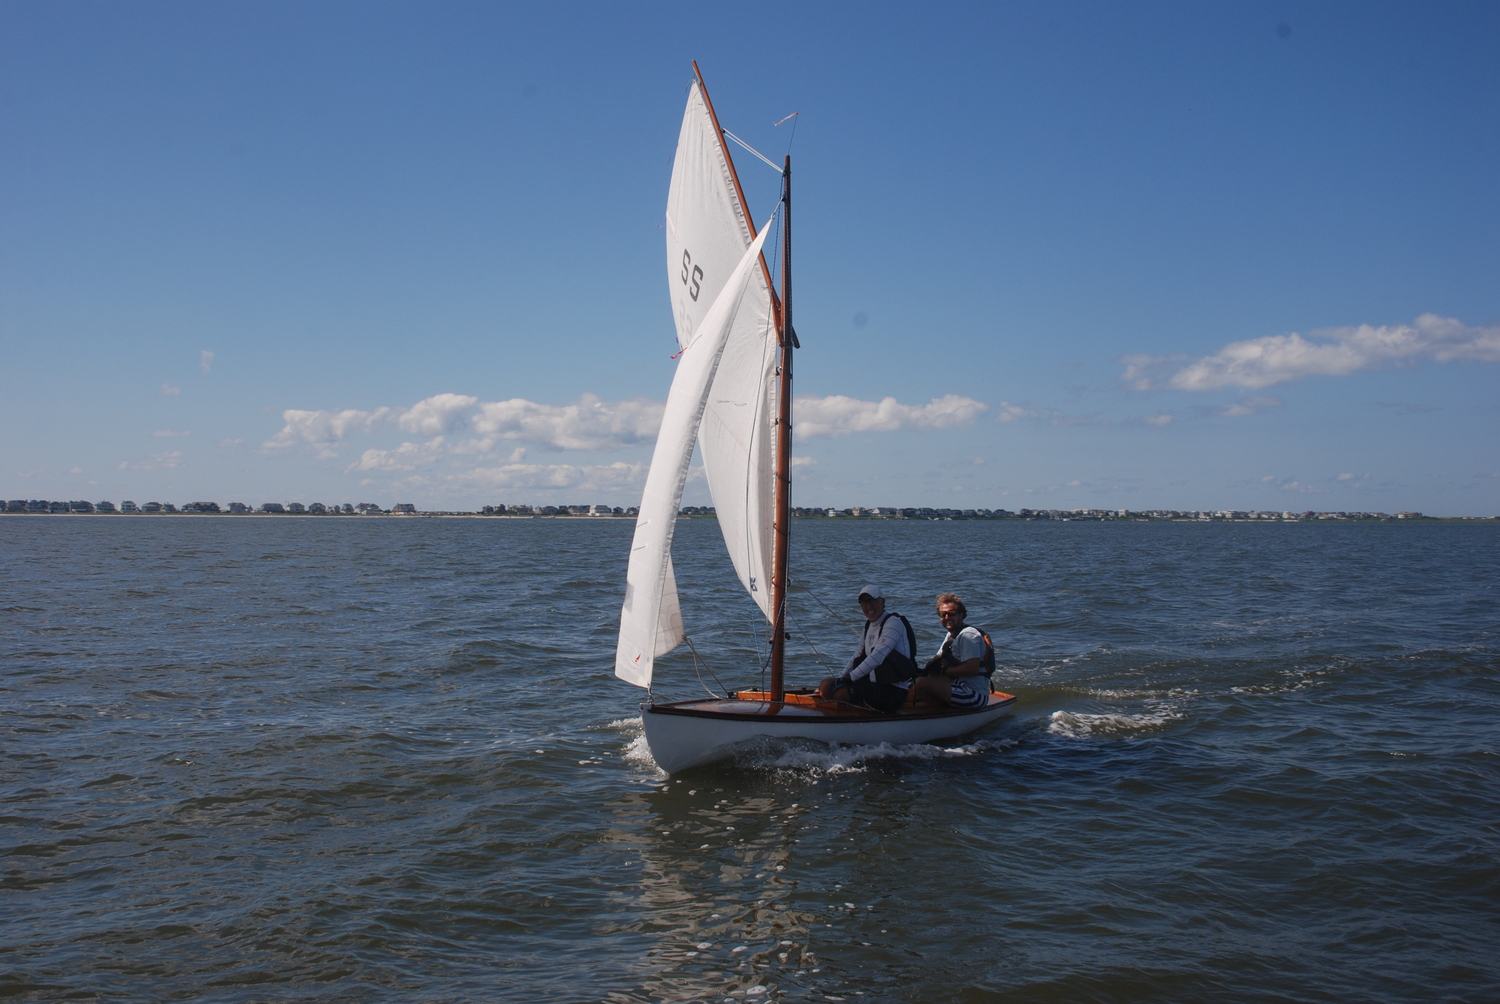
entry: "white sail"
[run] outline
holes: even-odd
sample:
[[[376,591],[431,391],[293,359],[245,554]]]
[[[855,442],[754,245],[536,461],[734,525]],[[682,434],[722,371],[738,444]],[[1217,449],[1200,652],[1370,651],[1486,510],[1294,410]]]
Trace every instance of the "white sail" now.
[[[707,402],[700,432],[705,471],[727,549],[741,582],[769,620],[772,616],[770,582],[772,563],[774,501],[773,497],[776,336],[770,288],[763,270],[756,267],[734,320]],[[668,277],[680,345],[688,344],[734,267],[754,238],[754,228],[740,199],[725,150],[698,82],[692,83],[681,128],[668,198],[666,225]]]
[[[649,687],[655,658],[677,647],[685,638],[670,557],[678,510],[696,438],[720,359],[753,273],[759,274],[759,254],[765,238],[764,230],[735,265],[683,351],[669,393],[632,540],[615,666],[615,675],[638,686]]]

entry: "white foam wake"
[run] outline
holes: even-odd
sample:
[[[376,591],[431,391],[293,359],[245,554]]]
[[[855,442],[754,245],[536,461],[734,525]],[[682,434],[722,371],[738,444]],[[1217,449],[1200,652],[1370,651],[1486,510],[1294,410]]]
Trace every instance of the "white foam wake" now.
[[[1134,714],[1090,714],[1064,711],[1060,710],[1051,714],[1047,732],[1071,738],[1102,737],[1116,736],[1164,726],[1186,717],[1186,713],[1174,707],[1163,707]]]
[[[890,759],[918,761],[971,757],[1009,745],[989,741],[953,746],[926,744],[895,745],[891,744],[826,746],[810,742],[789,745],[784,741],[770,741],[748,744],[738,750],[735,759],[736,764],[743,767],[780,769],[821,774],[855,773],[864,771],[872,761]]]

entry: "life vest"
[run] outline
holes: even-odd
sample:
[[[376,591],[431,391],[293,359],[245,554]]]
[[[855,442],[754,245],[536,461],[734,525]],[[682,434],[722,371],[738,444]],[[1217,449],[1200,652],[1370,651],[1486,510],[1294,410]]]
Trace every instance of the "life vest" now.
[[[914,632],[908,620],[901,614],[893,612],[882,615],[878,625],[882,634],[886,622],[893,617],[899,618],[905,629],[909,652],[912,656],[904,656],[893,649],[887,656],[884,661],[872,670],[870,678],[879,683],[890,684],[901,682],[915,678],[920,671],[914,659],[916,645]]]
[[[985,644],[985,650],[981,660],[980,671],[987,680],[992,677],[996,669],[993,643],[989,635],[982,629],[970,624],[965,624],[964,629],[972,627],[981,637]],[[945,639],[940,651],[940,656],[956,659],[952,652],[952,646],[955,636],[950,635]]]

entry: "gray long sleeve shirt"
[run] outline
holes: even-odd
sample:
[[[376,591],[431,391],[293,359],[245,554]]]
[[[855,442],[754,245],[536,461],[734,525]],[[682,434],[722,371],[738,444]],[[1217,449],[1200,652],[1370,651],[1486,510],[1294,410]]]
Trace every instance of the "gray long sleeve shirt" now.
[[[843,674],[851,679],[860,679],[868,675],[894,651],[913,659],[915,654],[909,651],[904,622],[894,613],[883,614],[883,620],[867,621],[858,648],[847,664]]]

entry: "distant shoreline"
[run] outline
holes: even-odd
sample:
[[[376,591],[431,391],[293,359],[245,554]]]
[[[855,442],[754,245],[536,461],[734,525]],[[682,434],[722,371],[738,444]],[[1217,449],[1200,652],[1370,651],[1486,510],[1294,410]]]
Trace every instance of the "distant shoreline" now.
[[[1072,516],[1031,515],[983,516],[907,516],[883,515],[794,515],[797,521],[826,521],[991,522],[996,523],[1035,522],[1178,523],[1236,523],[1259,524],[1288,523],[1500,523],[1500,516],[1433,516],[1422,514],[1407,516],[1343,516],[1328,514],[1274,518],[1174,516]],[[136,519],[186,518],[201,519],[342,519],[355,520],[371,518],[362,514],[326,513],[294,513],[160,512],[144,513],[98,512],[38,513],[0,511],[0,517],[30,518],[101,517]],[[382,513],[377,515],[392,520],[437,519],[512,520],[624,521],[637,519],[634,514],[494,514],[455,512]],[[681,513],[678,520],[717,520],[713,513]]]

